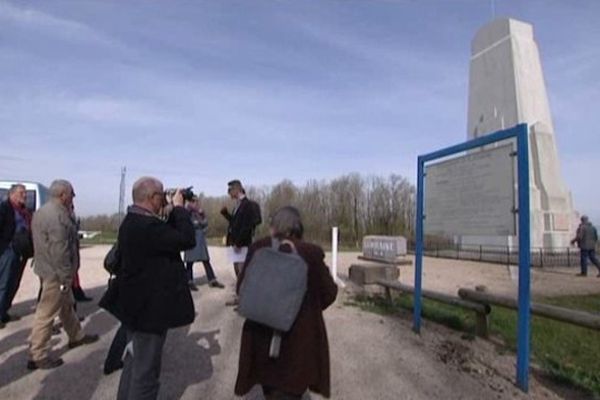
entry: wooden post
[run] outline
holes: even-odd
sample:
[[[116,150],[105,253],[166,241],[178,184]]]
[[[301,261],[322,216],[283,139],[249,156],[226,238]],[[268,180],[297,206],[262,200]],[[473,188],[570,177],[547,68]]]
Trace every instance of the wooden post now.
[[[475,327],[475,331],[476,335],[482,338],[489,338],[489,314],[477,312],[474,313],[476,318],[475,323],[476,323]]]
[[[592,313],[539,303],[531,303],[531,313],[540,316],[595,330],[600,331],[600,316]],[[518,308],[518,301],[513,297],[475,291],[470,289],[461,288],[458,292],[459,296],[463,299],[487,305],[492,304],[515,310]]]
[[[385,297],[389,304],[392,305],[392,298],[391,291],[389,287],[385,286],[384,288],[385,292]]]

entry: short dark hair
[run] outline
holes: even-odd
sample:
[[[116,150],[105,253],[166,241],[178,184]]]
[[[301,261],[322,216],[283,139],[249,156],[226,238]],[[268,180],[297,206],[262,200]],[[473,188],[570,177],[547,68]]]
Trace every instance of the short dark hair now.
[[[226,184],[229,186],[236,186],[240,188],[242,188],[242,184],[240,180],[236,179],[230,181]]]

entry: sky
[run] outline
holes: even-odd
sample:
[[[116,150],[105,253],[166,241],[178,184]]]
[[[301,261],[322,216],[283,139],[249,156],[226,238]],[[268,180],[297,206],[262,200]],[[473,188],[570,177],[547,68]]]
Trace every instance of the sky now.
[[[600,223],[600,192],[597,177],[600,142],[600,78],[600,0],[496,0],[494,5],[488,0],[285,0],[139,1],[0,1],[0,179],[30,180],[48,184],[55,178],[67,178],[75,185],[79,215],[117,212],[121,166],[127,166],[127,198],[133,181],[143,175],[155,175],[169,187],[194,185],[195,190],[210,195],[225,195],[227,181],[237,177],[250,186],[272,185],[286,178],[300,185],[311,179],[329,179],[352,172],[381,175],[400,174],[415,182],[416,156],[466,140],[470,43],[477,30],[495,17],[508,16],[532,23],[541,54],[563,176],[573,195],[576,208]]]

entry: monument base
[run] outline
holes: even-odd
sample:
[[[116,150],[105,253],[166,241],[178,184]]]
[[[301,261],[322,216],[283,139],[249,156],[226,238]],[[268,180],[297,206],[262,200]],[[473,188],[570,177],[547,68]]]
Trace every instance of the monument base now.
[[[400,275],[400,272],[398,266],[388,265],[364,264],[351,264],[349,271],[349,277],[350,281],[358,285],[362,286],[376,283],[379,279],[397,281]]]

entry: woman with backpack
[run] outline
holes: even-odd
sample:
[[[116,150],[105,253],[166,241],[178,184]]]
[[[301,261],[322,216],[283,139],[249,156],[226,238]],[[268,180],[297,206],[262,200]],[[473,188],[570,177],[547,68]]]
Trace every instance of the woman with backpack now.
[[[294,322],[288,332],[277,332],[281,339],[275,356],[273,351],[274,329],[263,324],[247,319],[244,324],[241,341],[238,375],[235,387],[235,394],[242,397],[256,385],[261,385],[267,400],[282,399],[300,399],[308,389],[325,397],[330,397],[330,373],[328,340],[322,312],[334,302],[337,295],[337,287],[324,261],[324,252],[320,247],[303,241],[303,227],[300,214],[297,209],[288,206],[279,210],[273,215],[270,225],[271,236],[258,241],[250,246],[244,267],[238,278],[237,291],[244,286],[244,279],[254,273],[253,268],[260,268],[252,259],[264,249],[277,247],[280,252],[297,254],[305,262],[307,269],[306,290]],[[240,301],[240,312],[244,303],[242,290]],[[265,286],[265,290],[274,289]]]

